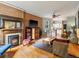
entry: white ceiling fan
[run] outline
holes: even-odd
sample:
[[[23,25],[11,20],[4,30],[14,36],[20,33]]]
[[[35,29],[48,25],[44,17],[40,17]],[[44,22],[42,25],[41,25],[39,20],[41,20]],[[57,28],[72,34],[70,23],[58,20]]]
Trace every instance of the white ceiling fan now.
[[[53,22],[59,23],[62,22],[62,18],[61,15],[54,12],[53,11],[52,19],[53,17]]]
[[[52,17],[55,18],[60,16],[60,15],[55,13],[54,11]]]

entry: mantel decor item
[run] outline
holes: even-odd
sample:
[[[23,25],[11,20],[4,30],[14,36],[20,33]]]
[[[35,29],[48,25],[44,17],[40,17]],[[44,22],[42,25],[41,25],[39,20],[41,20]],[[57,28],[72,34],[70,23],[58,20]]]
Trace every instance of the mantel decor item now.
[[[21,22],[16,22],[16,28],[21,28]]]
[[[3,28],[3,20],[4,19],[0,18],[0,29]]]

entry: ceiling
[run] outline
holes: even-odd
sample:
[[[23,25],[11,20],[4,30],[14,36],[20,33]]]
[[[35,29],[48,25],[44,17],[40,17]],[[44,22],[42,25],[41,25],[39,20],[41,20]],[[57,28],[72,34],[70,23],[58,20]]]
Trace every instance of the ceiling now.
[[[10,6],[16,6],[14,7],[19,8],[25,11],[34,15],[35,15],[46,18],[52,18],[53,12],[55,12],[55,13],[64,17],[71,15],[75,15],[74,14],[78,6],[79,2],[77,1],[7,1],[3,2],[4,1],[0,2],[6,4]]]

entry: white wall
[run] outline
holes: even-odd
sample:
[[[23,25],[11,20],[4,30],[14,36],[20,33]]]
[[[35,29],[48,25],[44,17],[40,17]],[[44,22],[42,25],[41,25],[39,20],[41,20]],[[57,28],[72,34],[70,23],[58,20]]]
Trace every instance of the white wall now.
[[[70,30],[72,26],[75,26],[75,16],[70,16],[68,17],[67,18],[67,30]]]
[[[48,18],[43,18],[43,34],[46,33],[48,37],[49,36],[51,35],[51,29],[52,23],[52,19]],[[47,28],[47,26],[48,26],[48,27]]]

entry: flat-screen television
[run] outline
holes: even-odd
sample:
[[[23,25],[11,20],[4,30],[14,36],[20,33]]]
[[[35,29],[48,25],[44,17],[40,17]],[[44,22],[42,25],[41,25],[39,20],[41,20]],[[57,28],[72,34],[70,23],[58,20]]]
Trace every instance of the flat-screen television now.
[[[38,21],[33,20],[29,20],[29,27],[38,27]]]

